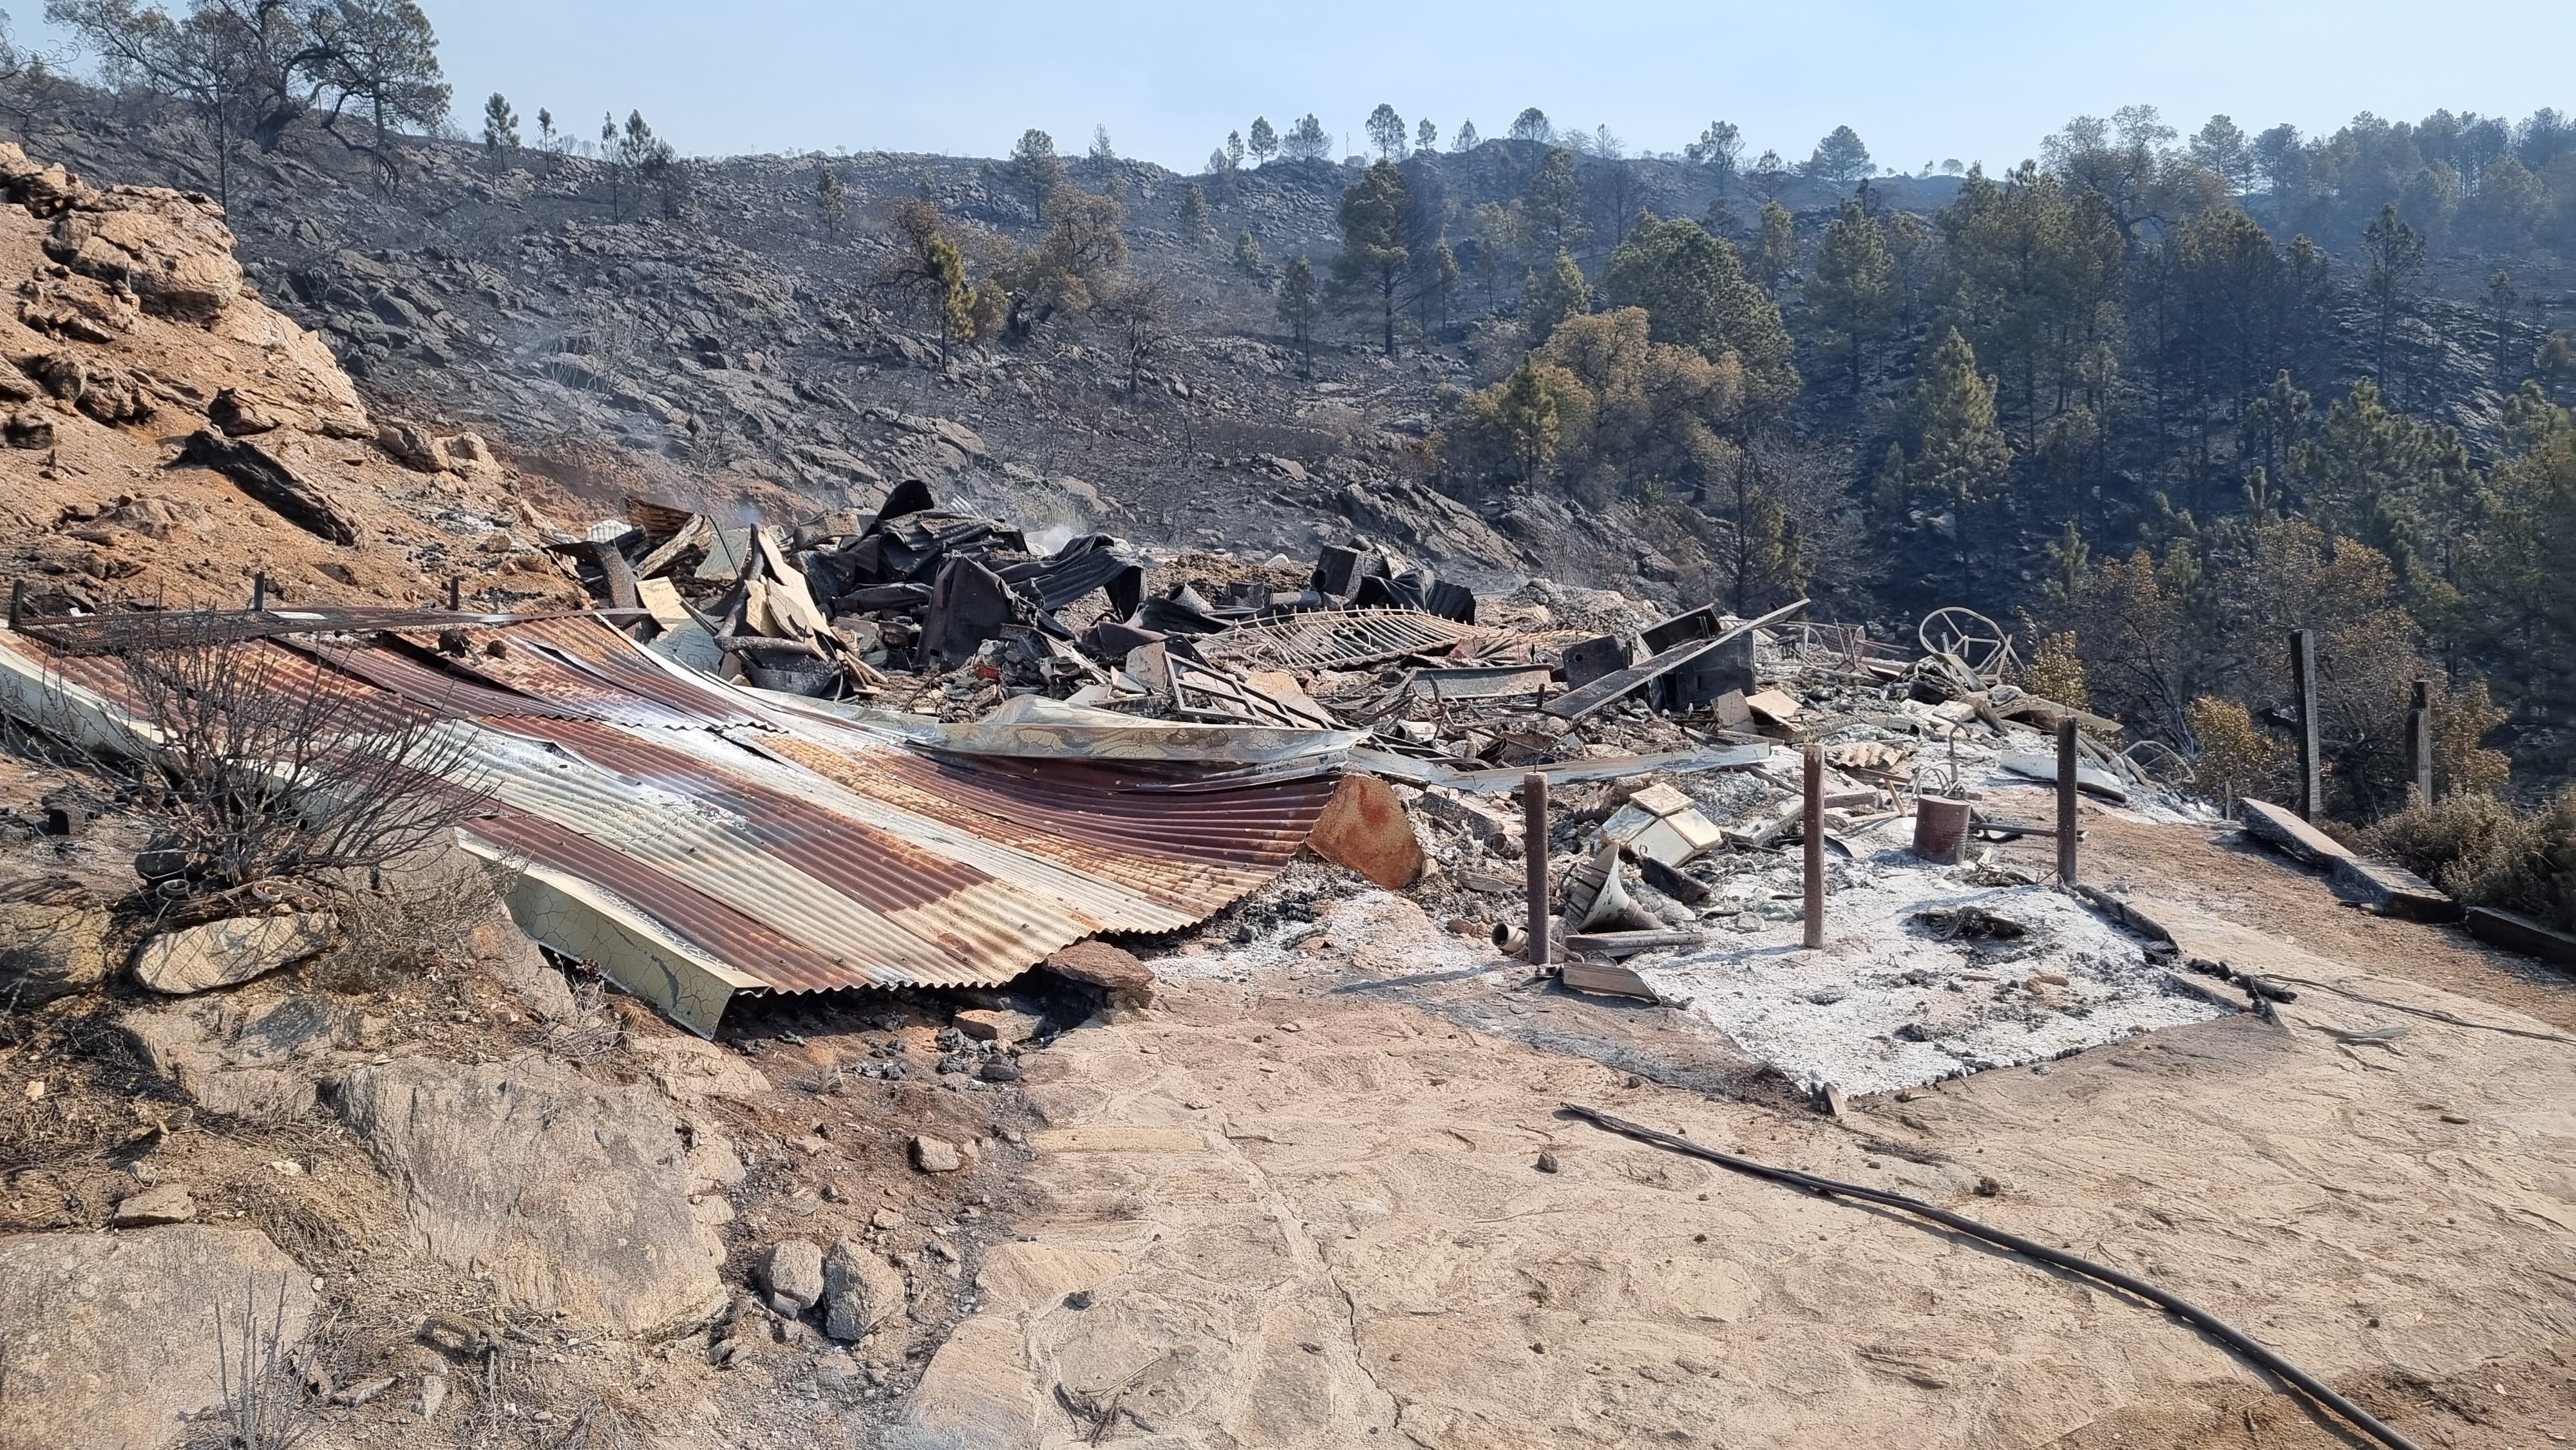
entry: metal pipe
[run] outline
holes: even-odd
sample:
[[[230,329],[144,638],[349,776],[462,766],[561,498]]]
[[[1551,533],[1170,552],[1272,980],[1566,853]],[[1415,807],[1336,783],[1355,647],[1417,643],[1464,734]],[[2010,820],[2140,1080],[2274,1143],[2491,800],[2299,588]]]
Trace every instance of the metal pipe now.
[[[1902,1210],[1955,1231],[2132,1294],[2204,1331],[2394,1450],[2419,1450],[2415,1443],[2278,1354],[2222,1320],[2175,1295],[2125,1273],[1906,1196],[1779,1167],[1724,1152],[1578,1104],[1565,1103],[1563,1110],[1609,1131],[1750,1175],[1794,1186],[1824,1196],[1837,1196]]]
[[[1524,955],[1532,966],[1544,967],[1551,962],[1550,919],[1552,914],[1551,901],[1549,830],[1548,781],[1543,772],[1529,772],[1521,783],[1524,809],[1524,846],[1528,903],[1528,917]]]
[[[1804,752],[1804,946],[1811,950],[1824,945],[1823,758],[1821,745],[1809,744]]]
[[[2062,885],[2072,886],[2078,882],[2077,844],[2077,806],[2079,771],[2078,724],[2072,712],[2060,716],[2057,725],[2057,868]]]

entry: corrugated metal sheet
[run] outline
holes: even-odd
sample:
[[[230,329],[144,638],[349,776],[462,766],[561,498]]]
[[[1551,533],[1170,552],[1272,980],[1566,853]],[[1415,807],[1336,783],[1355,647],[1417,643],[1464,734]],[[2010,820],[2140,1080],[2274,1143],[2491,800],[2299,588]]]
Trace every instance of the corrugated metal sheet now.
[[[442,718],[467,743],[457,773],[491,792],[486,810],[466,828],[488,855],[542,869],[511,900],[532,933],[570,943],[661,941],[685,946],[600,965],[698,1030],[711,1031],[726,999],[748,982],[777,993],[871,986],[992,984],[1011,978],[1054,949],[1098,932],[1179,930],[1256,885],[1297,851],[1331,794],[1340,737],[1303,772],[1272,758],[1250,767],[1191,762],[942,755],[858,723],[770,710],[750,696],[656,660],[599,620],[576,617],[473,630],[462,658],[399,635],[249,643],[284,688],[326,690],[363,719],[391,726]],[[29,661],[25,674],[79,685],[131,706],[123,665],[0,633],[0,646]]]
[[[1293,614],[1244,624],[1197,642],[1202,654],[1212,663],[1235,663],[1288,668],[1351,668],[1417,654],[1443,654],[1468,641],[1492,632],[1417,610],[1401,609],[1356,609]]]

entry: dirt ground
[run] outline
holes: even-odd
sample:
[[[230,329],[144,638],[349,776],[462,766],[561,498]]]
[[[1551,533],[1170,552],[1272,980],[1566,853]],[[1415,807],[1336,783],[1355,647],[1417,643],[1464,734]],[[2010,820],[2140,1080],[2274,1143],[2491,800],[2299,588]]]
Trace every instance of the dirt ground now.
[[[1858,1102],[1843,1122],[1819,1116],[1677,1012],[1568,995],[1512,967],[1430,981],[1342,943],[1286,967],[1173,982],[1155,1010],[1069,1035],[1032,1065],[1031,1216],[981,1266],[981,1305],[934,1358],[891,1445],[1631,1446],[2328,1446],[2358,1443],[2211,1341],[2150,1309],[1895,1215],[1808,1196],[1607,1134],[1557,1111],[1573,1101],[1787,1166],[1913,1194],[2154,1280],[2259,1337],[2426,1445],[2527,1448],[2568,1442],[2576,1398],[2576,1046],[2444,1023],[2312,988],[2274,1024],[2243,1014],[2155,1033],[2056,1062]],[[2088,811],[2087,878],[2151,897],[2196,953],[2525,1032],[2576,1019],[2570,986],[2434,928],[2372,918],[2336,904],[2321,880],[2192,826],[2151,826]]]

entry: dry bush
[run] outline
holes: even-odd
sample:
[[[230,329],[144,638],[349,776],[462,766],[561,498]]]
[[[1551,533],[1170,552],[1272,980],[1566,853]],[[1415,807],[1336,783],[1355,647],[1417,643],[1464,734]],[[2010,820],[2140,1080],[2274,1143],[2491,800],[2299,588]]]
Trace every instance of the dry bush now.
[[[263,1312],[263,1296],[256,1280],[245,1280],[240,1316],[234,1320],[224,1304],[215,1306],[214,1321],[223,1416],[230,1429],[229,1445],[239,1450],[285,1450],[303,1439],[314,1425],[303,1396],[300,1375],[291,1361],[282,1325],[286,1286],[279,1281],[274,1300]]]
[[[320,881],[377,871],[441,839],[481,808],[487,792],[470,766],[466,733],[266,642],[226,640],[201,616],[178,614],[157,620],[117,654],[134,718],[116,752],[134,768],[147,805],[157,802],[162,838],[201,886],[220,891],[281,878]]]
[[[2259,730],[2243,703],[2209,696],[2192,699],[2185,712],[2186,724],[2198,752],[2193,773],[2202,792],[2226,807],[2245,796],[2260,798],[2275,794],[2287,753],[2278,741]]]
[[[2537,812],[2525,813],[2490,795],[2454,795],[2427,806],[2416,806],[2381,820],[2364,837],[2366,845],[2429,880],[2465,903],[2514,910],[2576,929],[2576,788],[2570,788]]]
[[[2090,704],[2089,690],[2075,632],[2070,630],[2038,635],[2034,661],[2021,672],[2017,684],[2028,692],[2076,709],[2088,709]]]

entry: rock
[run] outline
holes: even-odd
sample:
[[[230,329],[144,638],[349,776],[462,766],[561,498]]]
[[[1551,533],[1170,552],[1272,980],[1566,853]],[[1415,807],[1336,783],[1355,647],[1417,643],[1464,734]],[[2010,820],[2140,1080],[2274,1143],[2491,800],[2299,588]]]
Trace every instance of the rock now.
[[[175,463],[209,468],[231,479],[242,491],[297,526],[337,545],[352,546],[358,541],[359,529],[354,517],[329,491],[303,476],[277,455],[248,440],[226,438],[212,429],[201,429],[188,437]]]
[[[57,1450],[78,1445],[154,1450],[179,1443],[188,1428],[181,1421],[218,1406],[221,1396],[213,1316],[223,1314],[233,1345],[240,1343],[245,1294],[255,1295],[262,1330],[276,1314],[285,1348],[301,1344],[316,1306],[310,1275],[256,1230],[187,1224],[112,1233],[46,1233],[0,1238],[0,1320],[8,1336],[7,1414],[0,1414],[0,1450]]]
[[[272,431],[283,425],[276,414],[255,401],[244,397],[234,388],[226,387],[217,392],[207,408],[208,420],[227,436],[238,438]]]
[[[970,1038],[1015,1045],[1033,1038],[1044,1025],[1042,1020],[1029,1014],[1006,1010],[970,1009],[957,1012],[954,1018],[956,1026]]]
[[[113,1227],[134,1228],[187,1223],[196,1217],[196,1205],[184,1186],[176,1182],[140,1189],[117,1202],[110,1221]]]
[[[2286,809],[2250,797],[2238,801],[2238,816],[2248,834],[2309,866],[2331,869],[2335,862],[2350,858],[2352,853],[2338,842]]]
[[[0,437],[11,447],[30,450],[48,449],[55,445],[57,434],[54,418],[41,410],[23,409],[10,414],[0,426]]]
[[[207,1113],[252,1123],[276,1123],[300,1119],[316,1105],[318,1076],[332,1050],[364,1043],[363,1021],[354,1013],[314,994],[281,994],[268,1006],[246,1003],[235,997],[198,999],[128,1012],[117,1023],[155,1074],[176,1085]]]
[[[914,1166],[924,1173],[954,1172],[962,1168],[964,1160],[957,1146],[943,1139],[918,1134],[911,1140],[910,1155]]]
[[[900,1271],[861,1245],[846,1239],[836,1242],[822,1264],[826,1336],[846,1343],[859,1340],[902,1313],[906,1305],[905,1285]]]
[[[709,1171],[694,1161],[713,1131],[700,1124],[684,1126],[647,1087],[598,1085],[551,1061],[532,1057],[471,1067],[424,1057],[354,1069],[339,1092],[340,1113],[400,1195],[419,1247],[458,1269],[485,1273],[502,1302],[533,1312],[557,1314],[636,1337],[708,1316],[723,1306],[722,1245],[710,1219],[691,1204],[692,1189]]]
[[[277,916],[232,918],[155,936],[142,944],[134,959],[134,974],[141,985],[164,994],[183,995],[239,984],[314,956],[338,942],[339,922],[328,912],[308,912]]]
[[[74,271],[131,289],[146,312],[186,321],[209,324],[242,293],[243,271],[233,255],[234,239],[213,199],[159,187],[120,186],[76,198],[58,217],[43,247],[49,257]]]
[[[987,1058],[979,1067],[979,1075],[984,1082],[1007,1083],[1021,1081],[1025,1074],[1018,1064],[1005,1057]]]
[[[48,876],[0,883],[0,1006],[27,1008],[94,987],[106,979],[112,965],[105,943],[112,923],[108,912],[81,883],[67,876]]]
[[[530,1007],[540,1018],[549,1022],[570,1021],[580,1013],[565,976],[548,961],[540,947],[504,914],[495,918],[478,923],[468,932],[467,945],[475,960]]]
[[[774,1245],[762,1262],[760,1274],[770,1308],[788,1318],[796,1318],[823,1298],[825,1291],[825,1271],[823,1250],[808,1240],[788,1239]]]
[[[398,1382],[395,1376],[378,1376],[354,1383],[329,1396],[330,1404],[354,1408],[363,1406],[393,1387]]]
[[[447,1375],[442,1364],[436,1371],[421,1376],[417,1413],[423,1422],[433,1420],[443,1407],[448,1391]]]
[[[1045,968],[1060,976],[1104,989],[1114,1005],[1136,1007],[1148,1005],[1153,998],[1154,976],[1150,968],[1130,952],[1108,943],[1093,939],[1075,942],[1046,958]]]
[[[414,424],[403,421],[379,421],[376,436],[377,445],[390,457],[409,468],[426,473],[455,472],[455,466],[442,442]]]
[[[633,1039],[626,1046],[642,1062],[649,1077],[668,1097],[685,1104],[693,1104],[713,1096],[747,1101],[771,1090],[770,1080],[738,1053],[712,1041],[677,1034]]]
[[[2330,869],[2330,887],[2337,897],[2359,903],[2376,913],[2415,921],[2440,923],[2460,920],[2463,911],[2455,900],[2415,874],[2395,864],[2356,857],[2335,859]]]

